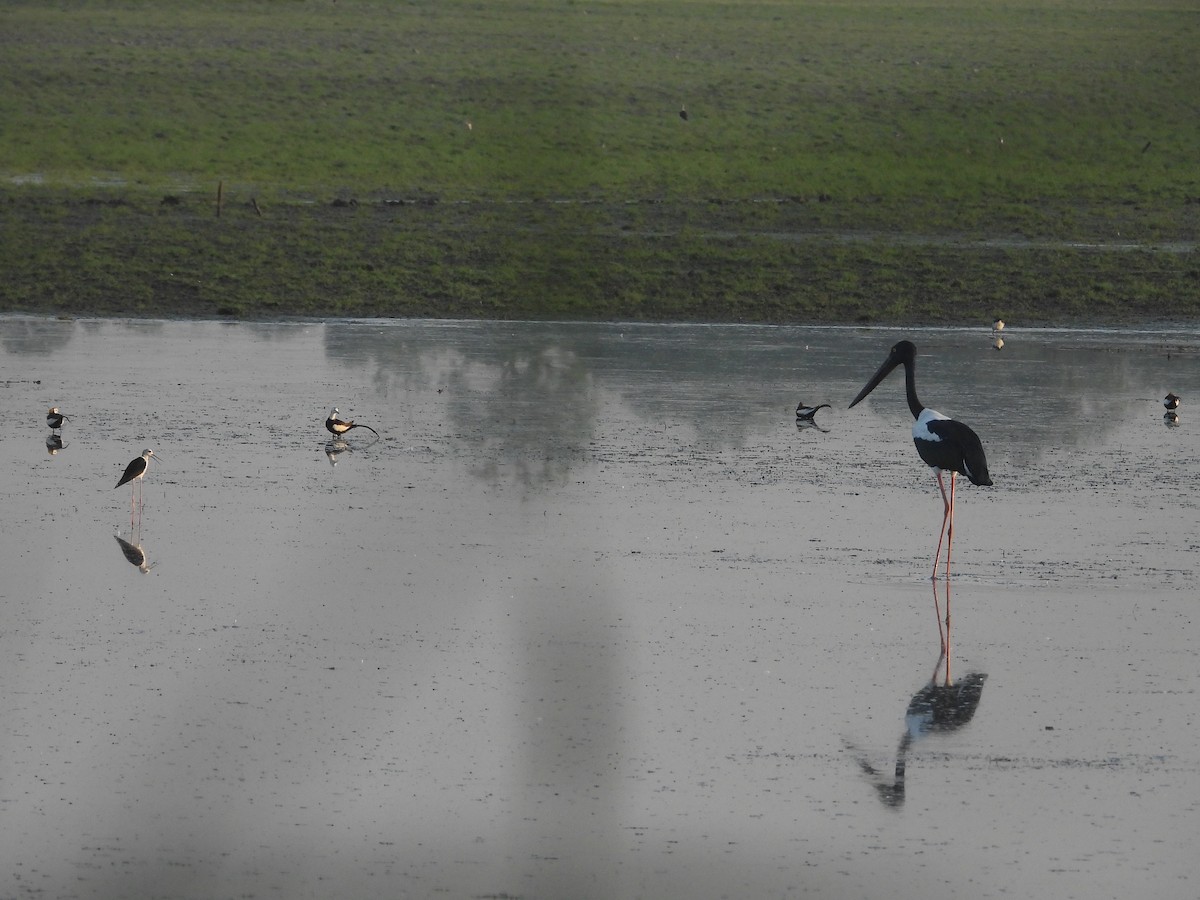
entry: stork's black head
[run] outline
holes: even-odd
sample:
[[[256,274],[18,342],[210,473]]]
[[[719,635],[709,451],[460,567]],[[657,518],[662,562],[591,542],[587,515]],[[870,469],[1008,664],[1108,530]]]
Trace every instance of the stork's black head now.
[[[851,408],[855,406],[877,387],[892,370],[902,365],[912,365],[916,356],[915,346],[912,342],[905,340],[899,342],[892,347],[887,358],[850,405]]]

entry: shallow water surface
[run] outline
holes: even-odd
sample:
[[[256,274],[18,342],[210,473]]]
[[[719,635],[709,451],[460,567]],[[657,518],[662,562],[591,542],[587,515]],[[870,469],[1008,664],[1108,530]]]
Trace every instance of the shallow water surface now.
[[[1195,897],[1199,873],[1191,843],[1200,817],[1200,753],[1196,752],[1197,440],[1189,403],[1200,398],[1196,331],[1030,331],[1010,328],[998,353],[988,329],[897,332],[869,329],[403,322],[241,324],[7,319],[0,320],[0,391],[9,424],[3,473],[0,802],[5,838],[0,896],[923,897]],[[928,579],[942,510],[934,479],[915,454],[900,372],[852,411],[845,407],[902,335],[918,344],[918,387],[923,401],[974,426],[986,445],[994,488],[960,484],[950,587]],[[147,446],[156,451],[136,509],[119,474]],[[321,424],[331,406],[375,428],[334,444]],[[949,679],[940,655],[934,593],[954,610]],[[810,428],[795,425],[797,401],[832,403]],[[57,450],[43,419],[51,404],[69,415]],[[1167,391],[1184,396],[1177,425],[1163,420]]]

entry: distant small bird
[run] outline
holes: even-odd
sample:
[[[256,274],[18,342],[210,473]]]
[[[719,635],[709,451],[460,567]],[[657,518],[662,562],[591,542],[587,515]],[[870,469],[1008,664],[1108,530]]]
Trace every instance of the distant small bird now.
[[[1002,331],[1005,327],[1005,322],[1001,318],[997,318],[993,323],[992,330],[997,332]]]
[[[46,419],[47,425],[53,430],[57,430],[61,428],[64,421],[69,421],[69,417],[62,414],[57,406],[54,406],[49,409]]]
[[[378,438],[378,433],[370,426],[356,423],[352,420],[342,420],[339,416],[339,410],[335,406],[331,411],[324,425],[330,433],[339,436],[344,434],[354,428],[365,428],[373,432]]]
[[[115,487],[120,487],[123,485],[143,478],[147,471],[149,461],[154,455],[153,449],[145,449],[143,453],[128,464],[121,478]]]
[[[808,406],[801,402],[796,409],[796,419],[806,421],[813,421],[816,413],[822,408],[832,408],[829,403],[821,404],[814,406]]]
[[[682,120],[687,121],[689,117],[685,105],[680,108],[679,115]]]
[[[1181,397],[1173,393],[1168,393],[1164,399],[1164,407],[1168,410],[1177,410],[1180,404]]]

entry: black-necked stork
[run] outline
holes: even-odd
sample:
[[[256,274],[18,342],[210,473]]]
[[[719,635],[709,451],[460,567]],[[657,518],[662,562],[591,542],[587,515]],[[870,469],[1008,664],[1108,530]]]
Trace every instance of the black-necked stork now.
[[[815,414],[822,408],[833,408],[827,403],[820,404],[813,406],[806,405],[803,401],[796,407],[796,416],[797,420],[808,421],[814,421]]]
[[[1164,407],[1168,410],[1177,410],[1180,404],[1181,397],[1173,393],[1168,393],[1164,399]]]
[[[944,516],[940,531],[932,576],[935,580],[943,537],[947,540],[946,572],[949,577],[956,475],[962,473],[975,485],[992,485],[982,444],[975,432],[966,425],[924,406],[917,397],[915,385],[915,346],[906,340],[896,344],[876,373],[850,404],[851,408],[864,399],[896,367],[904,365],[907,402],[915,420],[912,430],[914,442],[921,459],[934,470],[944,503]],[[950,492],[948,496],[942,477],[943,470],[951,472]]]
[[[57,406],[49,408],[46,419],[47,425],[53,430],[60,430],[64,421],[69,421],[69,417],[62,414]]]
[[[370,426],[362,424],[356,423],[352,420],[342,420],[339,416],[339,412],[338,408],[334,407],[329,414],[325,422],[325,426],[329,432],[337,436],[341,436],[353,428],[365,428],[373,432],[378,438],[378,433]]]

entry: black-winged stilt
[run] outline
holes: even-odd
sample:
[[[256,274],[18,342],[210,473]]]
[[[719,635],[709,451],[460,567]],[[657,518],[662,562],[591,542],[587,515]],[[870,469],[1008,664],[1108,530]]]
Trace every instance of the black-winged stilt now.
[[[921,459],[934,470],[944,504],[944,518],[940,529],[932,576],[935,580],[943,537],[947,544],[946,572],[949,577],[956,475],[962,473],[975,485],[992,485],[981,440],[971,428],[923,405],[917,397],[915,385],[915,346],[907,340],[894,345],[882,365],[850,404],[851,408],[865,398],[895,368],[904,365],[907,402],[915,420],[912,430],[914,442]],[[942,477],[943,470],[951,473],[950,491],[948,496]]]
[[[353,428],[365,428],[370,431],[378,437],[378,433],[370,426],[357,423],[352,420],[342,420],[339,416],[339,411],[337,407],[334,407],[329,414],[325,422],[325,426],[329,432],[337,436],[341,436]]]
[[[147,471],[149,461],[152,457],[156,458],[153,449],[145,449],[141,455],[130,462],[124,472],[117,484],[116,487],[120,487],[125,484],[142,479]]]
[[[145,449],[141,455],[130,462],[116,486],[118,488],[127,483],[131,483],[131,529],[134,524],[135,517],[140,516],[140,486],[148,468],[149,460],[157,457],[152,449]]]
[[[1181,397],[1173,393],[1168,393],[1164,399],[1164,407],[1168,410],[1177,410],[1180,404]]]
[[[796,407],[796,419],[806,421],[814,421],[815,414],[822,408],[832,408],[829,403],[825,403],[813,406],[809,406],[802,402]]]
[[[47,425],[53,430],[60,430],[64,421],[69,421],[69,417],[62,414],[57,406],[49,408],[46,419]]]

